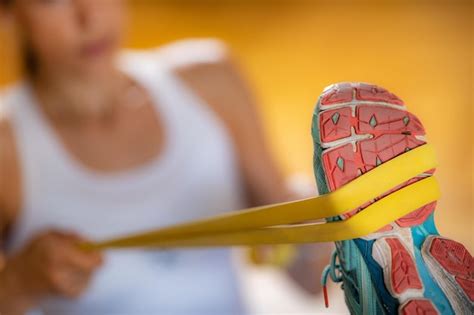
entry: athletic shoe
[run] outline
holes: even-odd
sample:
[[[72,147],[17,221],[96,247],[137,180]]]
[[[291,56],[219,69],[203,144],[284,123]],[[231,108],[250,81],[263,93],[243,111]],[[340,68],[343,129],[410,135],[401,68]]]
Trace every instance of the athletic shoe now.
[[[474,260],[465,247],[459,243],[440,236],[434,224],[433,212],[436,206],[435,201],[401,218],[372,234],[362,238],[338,242],[330,265],[323,274],[323,285],[328,275],[336,282],[342,282],[347,304],[351,314],[474,314]],[[426,143],[424,128],[418,118],[407,110],[402,100],[385,89],[374,85],[361,83],[338,83],[326,88],[318,101],[313,118],[312,133],[314,144],[314,166],[319,192],[325,194],[339,188],[362,174],[403,153]],[[432,176],[434,170],[427,171],[386,193],[385,195],[428,176]],[[343,220],[366,208],[369,203],[344,215],[329,220]]]

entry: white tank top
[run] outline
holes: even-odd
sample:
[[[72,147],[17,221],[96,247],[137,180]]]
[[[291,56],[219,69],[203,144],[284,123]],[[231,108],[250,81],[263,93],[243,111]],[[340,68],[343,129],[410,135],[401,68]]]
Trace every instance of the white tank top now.
[[[165,126],[166,144],[162,154],[153,161],[135,169],[114,174],[98,173],[84,166],[66,151],[38,107],[29,87],[25,82],[7,92],[4,102],[11,118],[21,164],[23,187],[22,209],[8,244],[9,254],[19,249],[35,234],[45,229],[56,228],[75,231],[93,240],[105,239],[213,215],[223,211],[239,209],[244,206],[235,152],[224,125],[205,104],[190,91],[170,70],[157,51],[125,54],[120,62],[120,68],[144,86],[155,100],[156,110]],[[44,314],[218,314],[242,314],[242,307],[230,249],[194,249],[190,250],[114,250],[106,253],[106,262],[96,275],[89,290],[78,300],[53,297],[43,300],[40,309]]]

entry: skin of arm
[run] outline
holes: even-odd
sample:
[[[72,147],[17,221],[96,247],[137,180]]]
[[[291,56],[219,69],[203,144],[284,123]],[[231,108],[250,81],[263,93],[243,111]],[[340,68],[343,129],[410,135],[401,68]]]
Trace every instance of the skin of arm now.
[[[80,250],[76,244],[84,239],[72,233],[49,230],[37,235],[24,247],[8,257],[4,254],[4,244],[10,228],[19,214],[21,196],[20,171],[12,130],[10,125],[5,117],[0,117],[0,124],[0,314],[6,314],[10,315],[23,314],[36,305],[45,295],[55,294],[71,298],[78,297],[88,286],[94,272],[102,263],[102,257],[100,253],[86,253]]]
[[[220,42],[213,40],[201,42],[205,49],[213,50],[215,59],[187,64],[178,64],[174,66],[176,72],[215,112],[225,124],[234,142],[239,158],[241,172],[247,192],[250,206],[255,206],[292,200],[305,197],[290,189],[284,177],[272,156],[265,138],[264,133],[257,110],[256,100],[228,49]],[[327,261],[331,248],[330,244],[300,245],[296,259],[286,269],[289,276],[307,292],[313,294],[319,293],[321,289],[319,278],[322,270]]]
[[[26,296],[21,296],[21,289],[16,285],[15,276],[6,268],[11,269],[3,252],[8,230],[15,218],[17,209],[19,209],[18,201],[20,200],[19,192],[20,182],[19,169],[16,156],[16,150],[11,127],[4,113],[0,114],[0,312],[16,314],[20,314],[26,311],[30,305],[29,300]]]

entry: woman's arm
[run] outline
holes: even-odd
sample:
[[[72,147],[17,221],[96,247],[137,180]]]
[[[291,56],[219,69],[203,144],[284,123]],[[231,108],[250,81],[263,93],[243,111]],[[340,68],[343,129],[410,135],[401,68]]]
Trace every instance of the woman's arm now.
[[[240,166],[248,193],[250,205],[255,206],[291,200],[306,197],[291,189],[270,152],[258,113],[255,98],[228,51],[221,42],[210,40],[202,40],[201,45],[201,51],[207,51],[209,55],[215,56],[213,60],[207,60],[203,57],[199,62],[176,65],[176,70],[180,77],[186,81],[200,97],[204,99],[221,118],[225,123],[235,143],[239,156]],[[330,245],[319,245],[301,246],[297,258],[292,265],[288,267],[288,274],[305,289],[313,294],[320,291],[319,276],[329,254]],[[194,51],[199,51],[199,45],[194,42]]]
[[[100,253],[86,253],[80,250],[76,244],[83,240],[74,234],[55,231],[46,231],[35,237],[24,247],[17,252],[7,258],[4,254],[4,245],[8,235],[8,229],[14,222],[20,208],[20,174],[12,130],[5,118],[0,118],[0,314],[23,314],[38,303],[45,296],[51,294],[73,297],[77,297],[86,289],[94,271],[101,265],[102,259]]]
[[[7,119],[2,112],[0,115],[0,313],[13,314],[22,314],[30,307],[31,301],[24,295],[19,287],[19,282],[16,275],[16,272],[12,272],[12,266],[7,260],[4,254],[5,244],[9,229],[15,219],[20,199],[19,195],[20,179],[12,130]]]
[[[284,178],[271,155],[256,108],[256,102],[253,94],[242,76],[225,45],[218,41],[210,39],[211,40],[191,40],[180,42],[164,49],[165,58],[169,59],[177,73],[211,108],[224,122],[233,139],[239,155],[240,166],[250,198],[251,205],[259,205],[288,200],[294,197],[289,191]],[[193,56],[193,59],[178,58],[174,57],[187,54]]]

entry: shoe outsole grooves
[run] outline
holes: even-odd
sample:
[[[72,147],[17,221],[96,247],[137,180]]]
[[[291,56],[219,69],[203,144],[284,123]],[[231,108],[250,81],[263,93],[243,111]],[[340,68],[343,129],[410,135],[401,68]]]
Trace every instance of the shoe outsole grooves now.
[[[382,88],[366,84],[342,83],[327,88],[320,99],[318,124],[319,128],[320,145],[324,149],[321,158],[328,188],[332,191],[346,184],[360,175],[389,160],[403,153],[426,143],[424,139],[425,133],[423,126],[417,117],[407,111],[402,101],[393,94]],[[425,206],[397,221],[398,226],[406,227],[422,223],[431,213],[434,209],[434,203]],[[422,174],[386,193],[387,194],[432,174],[432,170],[427,170],[426,174]],[[353,215],[370,204],[370,203],[348,213],[346,217]]]
[[[426,299],[411,299],[406,302],[400,306],[399,314],[402,315],[436,315],[440,314],[432,302]]]
[[[394,235],[379,238],[375,241],[373,251],[373,256],[377,263],[384,268],[384,282],[391,295],[395,297],[402,303],[407,300],[414,298],[423,298],[423,284],[420,278],[415,261],[413,256],[402,240],[398,236]]]
[[[316,121],[319,134],[318,144],[321,151],[318,156],[325,179],[318,178],[318,184],[323,183],[329,192],[346,184],[357,177],[385,162],[412,149],[425,144],[425,131],[418,118],[406,110],[404,102],[399,98],[385,89],[374,85],[362,83],[340,83],[327,87],[318,101]],[[438,311],[431,301],[423,297],[423,285],[414,256],[413,241],[411,237],[411,228],[422,224],[432,213],[436,206],[436,201],[422,207],[388,225],[376,232],[363,238],[365,240],[375,240],[372,255],[383,270],[385,285],[392,296],[397,299],[401,305],[398,309],[400,314],[438,314]],[[459,271],[457,263],[432,254],[444,251],[436,241],[423,255],[431,257],[432,269],[437,269],[438,273],[431,271],[442,287],[446,277],[450,278],[450,288],[464,291],[466,298],[472,299],[474,290],[472,281],[473,273],[472,258],[463,246],[461,250],[454,246],[445,246],[444,252],[462,253],[470,256],[468,266]],[[434,170],[427,171],[395,188],[376,199],[381,198],[403,187],[433,174]],[[355,214],[371,204],[374,200],[340,217],[345,219]],[[446,293],[451,304],[459,304],[450,295]]]
[[[444,279],[447,280],[439,283],[441,288],[450,301],[454,301],[452,304],[456,314],[474,314],[474,259],[463,245],[455,241],[441,237],[432,235],[426,238],[422,248],[422,255],[430,271],[436,279]]]

